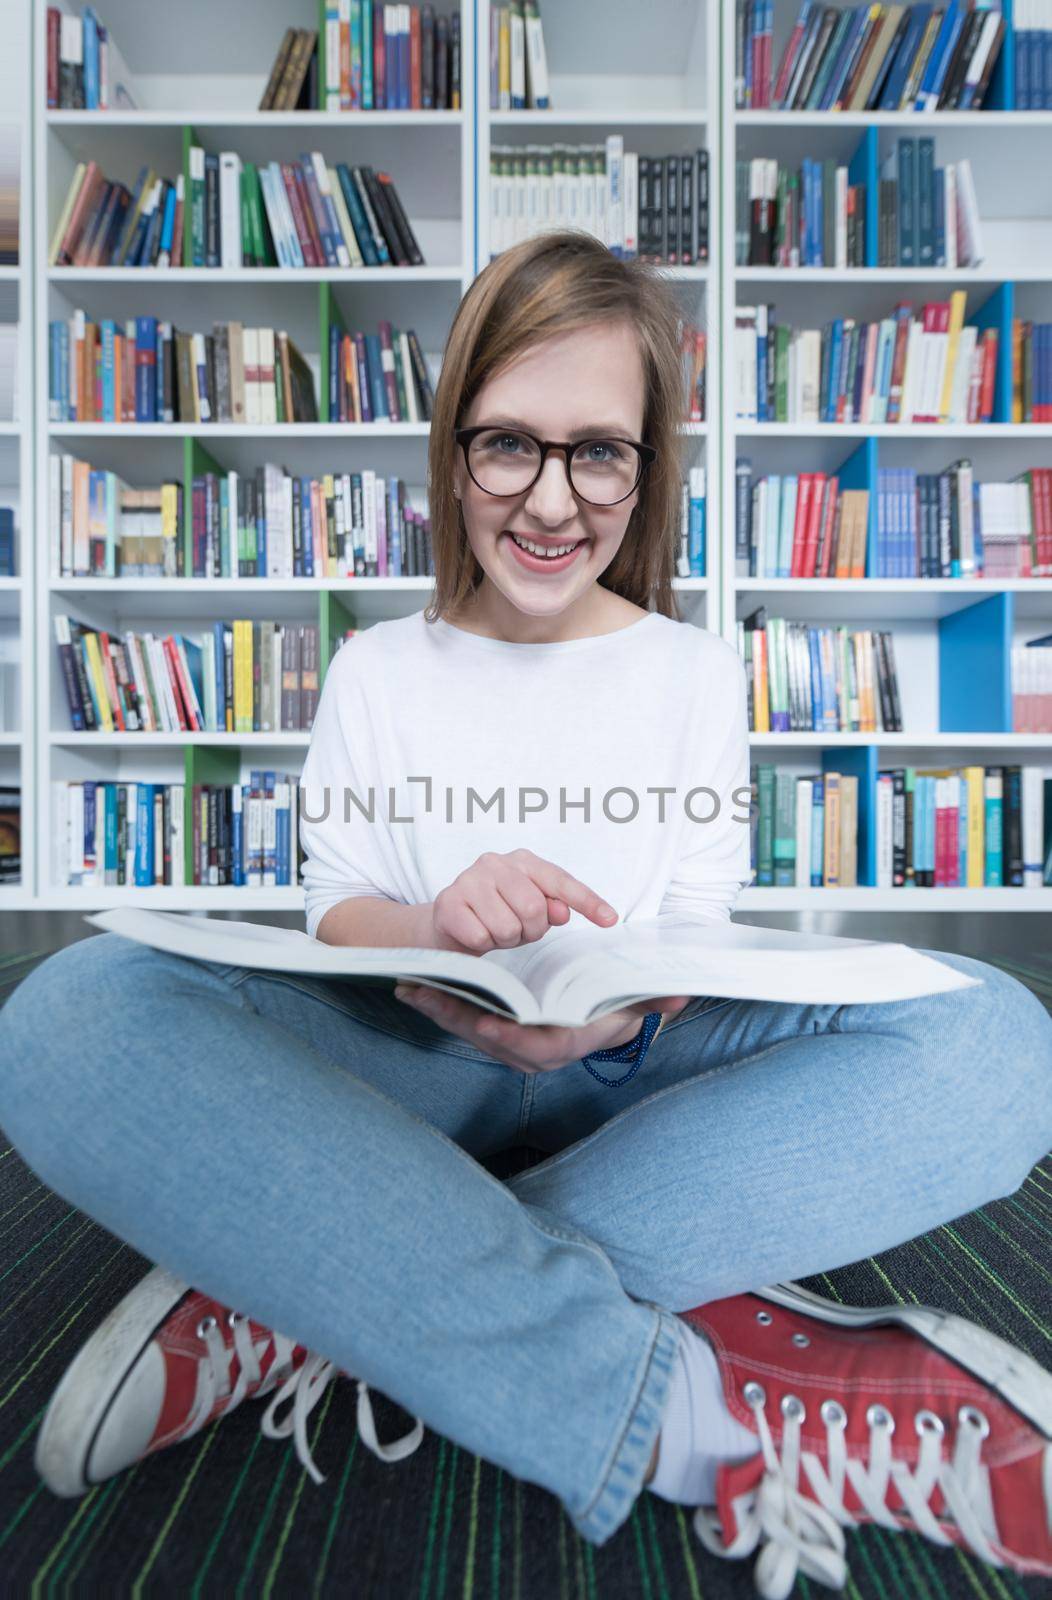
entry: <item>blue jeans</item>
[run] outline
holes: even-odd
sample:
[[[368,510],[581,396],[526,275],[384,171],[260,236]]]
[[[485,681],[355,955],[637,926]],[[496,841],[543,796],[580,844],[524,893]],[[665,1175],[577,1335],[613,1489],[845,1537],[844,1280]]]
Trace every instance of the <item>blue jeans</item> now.
[[[0,1014],[0,1124],[45,1184],[146,1256],[200,1289],[325,1355],[464,1448],[557,1495],[582,1537],[602,1545],[630,1513],[661,1425],[681,1309],[856,1261],[1015,1190],[1052,1145],[1052,1020],[1028,989],[979,960],[931,952],[984,980],[980,987],[913,1001],[840,1007],[697,999],[661,1032],[640,1072],[620,1090],[601,1086],[580,1063],[532,1077],[496,1061],[376,987],[191,962],[104,933],[62,950],[32,972]],[[479,1160],[521,1140],[551,1152],[550,1159],[502,1183]]]

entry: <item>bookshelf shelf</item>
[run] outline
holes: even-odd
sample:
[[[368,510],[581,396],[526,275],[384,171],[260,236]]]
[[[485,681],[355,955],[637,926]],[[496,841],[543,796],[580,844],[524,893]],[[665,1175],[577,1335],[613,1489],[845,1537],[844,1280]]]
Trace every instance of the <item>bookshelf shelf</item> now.
[[[1048,735],[998,732],[987,733],[919,731],[898,733],[888,732],[826,732],[749,733],[750,744],[766,748],[793,747],[811,748],[865,746],[923,752],[930,749],[1010,751],[1047,750],[1050,742]]]
[[[111,749],[169,749],[184,750],[187,746],[232,749],[253,749],[263,751],[306,748],[309,742],[309,732],[278,731],[274,732],[214,733],[202,732],[185,733],[52,732],[49,739],[52,746],[73,749],[88,748]]]
[[[610,105],[595,108],[587,107],[574,109],[489,111],[490,126],[505,129],[520,127],[598,127],[606,125],[629,128],[647,127],[695,128],[707,123],[708,115],[705,109],[684,107],[659,109],[640,108],[617,108]]]
[[[48,110],[44,118],[46,127],[58,130],[70,128],[79,130],[149,128],[177,128],[190,124],[199,129],[255,129],[280,128],[341,130],[345,128],[410,128],[463,127],[465,114],[462,110],[373,111],[330,113],[319,111],[280,112],[239,110],[210,111],[188,108],[183,110],[137,110],[113,111]]]
[[[195,438],[205,440],[234,439],[333,439],[339,437],[350,439],[403,439],[426,438],[429,432],[428,423],[302,423],[250,426],[245,424],[147,423],[48,423],[48,435],[55,438],[170,439]]]
[[[173,887],[157,885],[147,890],[132,885],[50,889],[33,902],[34,909],[86,911],[129,905],[147,905],[156,909],[208,911],[234,911],[240,914],[266,912],[301,913],[303,906],[303,892],[297,887],[278,887],[266,889],[250,889],[232,886],[197,886]],[[0,899],[0,906],[7,906],[6,900]]]
[[[741,438],[805,438],[946,439],[960,439],[1018,441],[1030,439],[1045,440],[1052,438],[1052,424],[977,423],[960,425],[913,423],[906,424],[834,423],[787,423],[743,421],[735,422],[734,433]]]
[[[285,269],[276,267],[248,268],[101,268],[57,267],[48,269],[47,280],[57,285],[89,283],[184,284],[188,283],[286,285],[290,278],[296,283],[401,284],[424,284],[434,282],[461,282],[464,274],[462,264],[412,267],[402,266],[346,268],[338,267]]]
[[[797,285],[813,283],[850,285],[915,283],[921,285],[957,287],[970,283],[979,284],[1002,283],[1007,274],[985,265],[981,268],[962,267],[957,269],[890,267],[837,268],[744,266],[735,268],[738,283],[779,284]],[[1014,280],[1039,283],[1052,282],[1052,271],[1040,273],[1013,274]]]

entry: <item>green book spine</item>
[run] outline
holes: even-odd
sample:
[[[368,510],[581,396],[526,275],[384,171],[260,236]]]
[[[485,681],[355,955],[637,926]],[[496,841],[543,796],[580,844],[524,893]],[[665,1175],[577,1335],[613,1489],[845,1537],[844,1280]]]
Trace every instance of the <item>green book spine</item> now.
[[[905,887],[917,887],[914,859],[915,824],[915,786],[916,768],[906,767],[904,771],[905,815]]]
[[[368,110],[374,109],[373,94],[373,0],[362,0],[361,13],[362,45],[362,109]]]
[[[202,159],[201,176],[193,175],[190,181],[191,265],[195,267],[205,266],[205,187]]]
[[[243,166],[239,176],[239,193],[242,251],[242,265],[257,266],[248,200],[249,181],[247,168]]]
[[[399,329],[392,327],[392,341],[399,413],[400,419],[409,420],[409,415],[400,341],[401,337]]]
[[[758,764],[757,771],[759,816],[758,821],[757,852],[757,874],[756,881],[758,886],[773,886],[774,880],[775,781],[776,770],[773,764]]]
[[[773,881],[775,886],[790,887],[795,884],[795,860],[796,854],[795,777],[793,773],[785,770],[777,770],[775,779],[773,845]]]

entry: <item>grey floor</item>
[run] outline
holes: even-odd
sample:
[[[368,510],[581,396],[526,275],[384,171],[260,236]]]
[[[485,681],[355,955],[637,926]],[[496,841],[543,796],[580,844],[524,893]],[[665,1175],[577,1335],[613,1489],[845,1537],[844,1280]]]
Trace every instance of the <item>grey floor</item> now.
[[[1052,953],[1052,913],[964,913],[915,911],[910,913],[848,914],[833,912],[790,914],[741,914],[734,921],[833,934],[849,937],[901,941],[916,948],[950,951],[984,958],[997,954],[1022,961],[1031,955]],[[0,955],[55,949],[95,932],[77,912],[26,912],[0,914]],[[244,919],[303,929],[303,918],[289,913],[266,914],[230,913]]]

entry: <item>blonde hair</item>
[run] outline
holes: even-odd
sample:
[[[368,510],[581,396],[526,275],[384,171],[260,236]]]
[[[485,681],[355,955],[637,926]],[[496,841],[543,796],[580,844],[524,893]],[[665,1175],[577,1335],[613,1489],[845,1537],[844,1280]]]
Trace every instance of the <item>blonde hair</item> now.
[[[436,587],[425,615],[429,621],[454,611],[476,590],[484,574],[469,542],[459,501],[454,492],[454,465],[458,448],[453,436],[482,386],[516,357],[554,335],[593,324],[627,323],[636,334],[644,373],[645,395],[642,441],[656,448],[657,456],[644,475],[621,546],[599,581],[604,587],[641,607],[681,620],[672,585],[679,533],[682,489],[679,425],[685,413],[684,377],[680,357],[680,312],[669,283],[645,262],[618,259],[593,236],[580,231],[548,231],[505,250],[480,273],[461,300],[448,337],[431,420],[428,467],[430,514]]]

